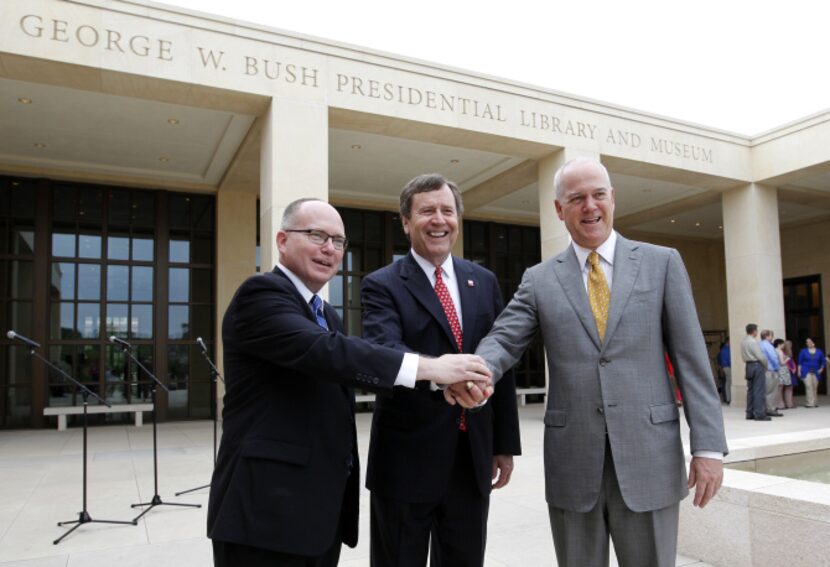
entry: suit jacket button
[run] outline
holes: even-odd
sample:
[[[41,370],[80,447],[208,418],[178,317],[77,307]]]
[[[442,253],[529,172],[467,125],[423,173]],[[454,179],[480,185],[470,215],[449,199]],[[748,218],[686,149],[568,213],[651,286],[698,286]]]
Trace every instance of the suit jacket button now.
[[[598,413],[604,415],[604,409],[602,407],[598,407],[597,409]]]
[[[601,358],[603,359],[600,359],[600,366],[604,367],[610,363],[610,360],[605,358]]]

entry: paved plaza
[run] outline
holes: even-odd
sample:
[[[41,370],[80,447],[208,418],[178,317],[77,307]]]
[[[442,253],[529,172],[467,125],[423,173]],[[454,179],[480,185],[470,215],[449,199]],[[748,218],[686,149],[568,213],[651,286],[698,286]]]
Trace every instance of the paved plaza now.
[[[135,525],[84,524],[57,546],[51,542],[65,532],[55,522],[76,519],[81,508],[81,465],[82,429],[0,431],[0,567],[59,567],[208,566],[212,564],[210,541],[204,536],[208,493],[206,489],[176,498],[173,493],[209,483],[212,464],[212,427],[209,421],[167,423],[159,426],[159,494],[163,501],[203,504],[198,510],[165,505],[152,510]],[[490,516],[486,567],[556,566],[544,497],[542,461],[543,405],[534,403],[520,409],[524,456],[518,458],[511,485],[493,494]],[[152,427],[147,423],[141,427],[119,425],[91,427],[89,437],[89,480],[88,509],[93,519],[130,520],[140,513],[129,506],[153,498]],[[822,407],[810,411],[803,408],[785,411],[785,417],[766,422],[745,421],[743,408],[723,407],[728,440],[823,428],[830,422],[830,406],[821,395]],[[344,548],[340,564],[346,567],[368,566],[368,491],[362,491],[361,540],[356,549]],[[365,464],[371,415],[359,413],[357,423],[362,460]],[[678,557],[677,565],[707,565],[693,558]]]

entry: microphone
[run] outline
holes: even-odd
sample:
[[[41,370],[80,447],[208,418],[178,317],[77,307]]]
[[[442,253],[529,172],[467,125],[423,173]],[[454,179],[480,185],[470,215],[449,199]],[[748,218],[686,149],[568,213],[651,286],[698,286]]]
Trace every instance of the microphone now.
[[[40,348],[40,344],[19,334],[12,330],[9,330],[6,335],[10,339],[14,340],[18,340],[25,344],[29,347],[33,349]]]
[[[109,339],[110,342],[116,344],[120,345],[121,347],[126,349],[131,350],[132,346],[130,343],[125,340],[119,338],[115,336],[110,336]]]
[[[207,347],[202,338],[201,337],[197,337],[196,341],[199,347],[205,355],[206,353],[207,355]]]

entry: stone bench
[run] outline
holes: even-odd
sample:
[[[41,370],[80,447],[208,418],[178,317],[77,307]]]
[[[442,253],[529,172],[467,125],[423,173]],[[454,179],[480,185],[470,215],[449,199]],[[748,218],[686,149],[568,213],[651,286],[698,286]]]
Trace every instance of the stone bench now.
[[[87,409],[88,414],[115,413],[124,413],[131,412],[135,413],[135,426],[142,426],[143,422],[142,412],[153,411],[153,403],[135,403],[133,404],[114,404],[110,407],[103,405],[89,405]],[[67,415],[79,415],[84,413],[83,406],[54,406],[44,408],[43,412],[44,416],[58,416],[58,431],[63,431],[67,429]]]

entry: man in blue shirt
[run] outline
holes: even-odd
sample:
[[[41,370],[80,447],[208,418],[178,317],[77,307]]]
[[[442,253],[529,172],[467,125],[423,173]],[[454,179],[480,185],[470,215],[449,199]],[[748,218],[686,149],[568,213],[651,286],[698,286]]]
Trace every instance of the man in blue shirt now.
[[[717,357],[717,363],[722,373],[723,381],[721,386],[722,390],[723,401],[729,406],[731,403],[731,389],[732,385],[731,372],[731,351],[729,338],[727,337],[720,350]]]
[[[776,410],[776,402],[775,398],[777,393],[778,379],[778,372],[780,365],[777,352],[772,344],[774,333],[770,330],[765,329],[761,331],[761,349],[765,356],[768,362],[766,372],[766,378],[765,382],[766,388],[765,404],[766,416],[781,417],[783,414]]]

